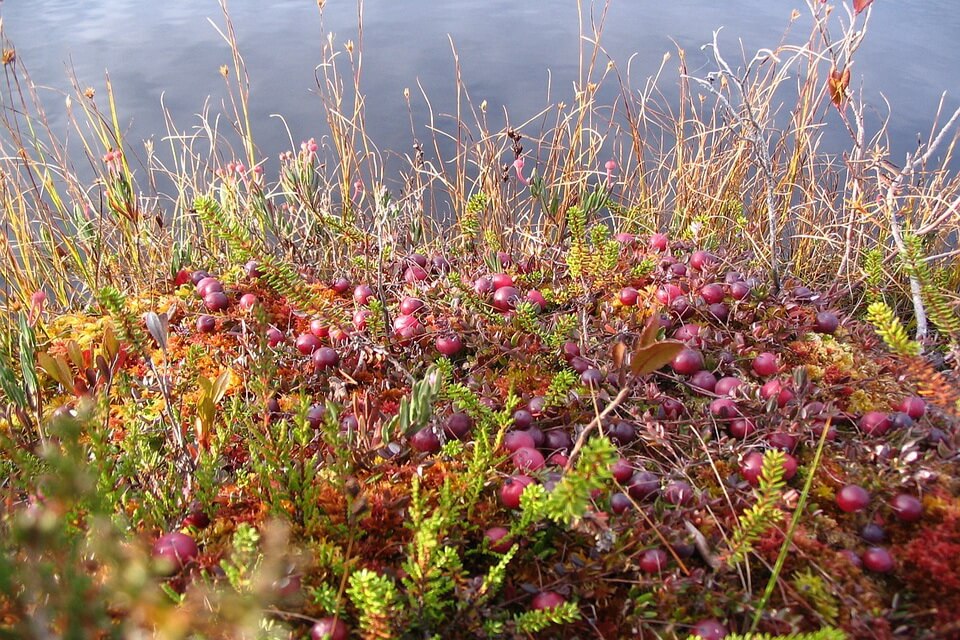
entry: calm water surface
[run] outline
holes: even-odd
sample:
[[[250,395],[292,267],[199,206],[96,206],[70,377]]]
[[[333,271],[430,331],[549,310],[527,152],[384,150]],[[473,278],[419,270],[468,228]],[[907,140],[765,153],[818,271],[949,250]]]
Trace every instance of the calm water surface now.
[[[507,106],[514,124],[533,116],[550,101],[568,100],[578,64],[576,0],[366,0],[364,10],[364,75],[369,130],[380,148],[406,152],[413,141],[402,90],[412,88],[418,137],[426,138],[424,101],[418,99],[417,81],[424,86],[437,112],[450,113],[455,98],[450,38],[458,50],[465,80],[476,103],[487,99],[493,129],[503,125],[502,106]],[[194,125],[208,95],[217,108],[225,96],[219,65],[230,63],[229,49],[208,20],[224,23],[216,0],[0,0],[4,29],[41,91],[55,129],[67,131],[63,95],[70,87],[67,70],[73,68],[82,86],[94,86],[103,97],[104,71],[110,71],[122,117],[131,139],[153,138],[159,142],[164,130],[160,98],[182,129]],[[928,133],[942,92],[946,91],[949,110],[960,104],[958,77],[960,18],[952,0],[876,0],[867,40],[858,55],[854,72],[879,118],[887,114],[884,95],[892,107],[891,144],[897,159],[915,146],[918,133]],[[250,74],[254,135],[262,153],[271,158],[289,146],[286,128],[274,114],[283,114],[295,141],[323,134],[323,121],[314,79],[321,43],[321,17],[314,0],[231,0],[229,7]],[[711,71],[706,54],[699,49],[721,25],[728,59],[738,59],[739,37],[747,51],[777,44],[795,7],[805,15],[793,32],[798,38],[810,28],[802,0],[612,0],[603,37],[606,52],[623,68],[633,54],[631,82],[637,88],[656,70],[665,52],[684,47],[692,71]],[[357,38],[355,0],[327,0],[322,25],[342,42]],[[552,78],[552,96],[547,95],[548,78]],[[674,85],[675,71],[663,86]]]

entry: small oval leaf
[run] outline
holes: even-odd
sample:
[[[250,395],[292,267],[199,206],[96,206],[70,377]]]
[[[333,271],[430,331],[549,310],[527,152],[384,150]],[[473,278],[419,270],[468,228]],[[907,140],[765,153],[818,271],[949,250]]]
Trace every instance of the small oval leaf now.
[[[631,370],[634,375],[644,375],[654,372],[669,363],[685,347],[682,342],[671,340],[665,340],[646,346],[641,346],[634,351],[631,363]]]

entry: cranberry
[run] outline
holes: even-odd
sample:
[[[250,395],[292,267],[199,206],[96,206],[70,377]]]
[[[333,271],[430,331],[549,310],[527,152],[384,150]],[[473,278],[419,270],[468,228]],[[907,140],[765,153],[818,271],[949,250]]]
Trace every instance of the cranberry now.
[[[638,471],[630,479],[627,488],[629,495],[637,500],[641,500],[653,497],[659,492],[660,486],[660,479],[656,474],[648,471]]]
[[[404,297],[401,301],[399,308],[401,314],[407,315],[411,315],[424,307],[424,302],[418,298],[412,297]]]
[[[895,514],[899,520],[906,522],[914,522],[922,518],[923,508],[921,501],[915,497],[909,494],[902,493],[896,495],[891,499],[890,504]]]
[[[252,293],[247,293],[242,295],[239,301],[239,305],[243,310],[248,311],[252,310],[256,306],[258,299],[256,295]]]
[[[861,558],[864,568],[877,573],[886,573],[892,571],[894,567],[894,560],[888,550],[882,547],[870,547],[863,553]]]
[[[464,346],[460,337],[454,334],[449,334],[445,335],[439,335],[436,339],[436,346],[438,351],[443,355],[449,357],[455,356],[463,350]]]
[[[441,444],[438,437],[431,427],[424,427],[413,434],[410,438],[410,445],[416,450],[427,453],[437,453],[441,448]]]
[[[817,313],[814,327],[816,332],[824,334],[834,334],[839,326],[839,319],[836,314],[827,311]]]
[[[859,422],[860,429],[867,435],[875,435],[879,436],[885,434],[890,428],[890,422],[886,413],[878,411],[869,411],[862,416]]]
[[[531,609],[536,610],[543,610],[556,608],[566,602],[565,598],[561,595],[555,592],[549,591],[542,591],[535,596],[531,603]]]
[[[675,285],[671,284],[665,284],[656,291],[655,296],[658,301],[665,305],[669,305],[677,298],[683,295],[683,291]]]
[[[870,493],[858,485],[847,485],[840,490],[837,494],[836,499],[837,504],[841,510],[848,513],[855,512],[862,510],[868,506],[870,501]]]
[[[336,293],[341,294],[345,293],[349,289],[351,285],[350,281],[342,277],[337,279],[332,283],[331,287]]]
[[[500,491],[500,499],[502,504],[506,507],[512,509],[517,509],[520,505],[520,497],[524,489],[529,485],[534,483],[534,479],[525,475],[514,475],[506,480]]]
[[[362,284],[355,287],[353,296],[356,303],[362,305],[366,305],[370,297],[374,295],[371,287],[365,284]]]
[[[514,286],[514,281],[510,275],[503,273],[496,273],[491,276],[491,280],[494,290],[496,290],[505,287],[510,287]]]
[[[522,448],[535,448],[536,446],[534,439],[530,434],[524,431],[510,431],[505,434],[503,440],[503,447],[512,454]]]
[[[530,290],[525,297],[526,301],[533,303],[542,311],[546,310],[548,305],[547,301],[541,292],[537,290]]]
[[[724,396],[732,396],[737,388],[741,387],[743,383],[739,378],[733,377],[723,377],[717,381],[714,391],[717,395]]]
[[[199,281],[196,286],[196,292],[201,298],[205,297],[208,293],[215,292],[222,292],[224,291],[222,283],[217,279],[213,277],[205,277]]]
[[[328,617],[317,620],[312,627],[310,633],[311,640],[347,640],[349,636],[349,629],[343,621],[336,618]]]
[[[305,333],[298,336],[295,342],[295,346],[300,353],[304,355],[310,355],[322,346],[322,344],[318,338],[312,334],[308,333]]]
[[[693,501],[695,496],[692,487],[687,483],[683,481],[674,481],[667,485],[663,493],[663,498],[668,503],[677,506],[689,506]]]
[[[270,326],[266,332],[266,337],[268,345],[272,348],[279,346],[284,340],[284,335],[278,328]]]
[[[508,538],[509,531],[503,527],[491,527],[484,532],[484,536],[488,543],[490,549],[495,552],[500,553],[506,553],[510,549],[512,545]]]
[[[915,396],[911,396],[903,399],[896,409],[909,415],[914,420],[919,420],[925,414],[926,404],[923,399]]]
[[[670,363],[673,370],[677,373],[683,375],[691,375],[704,368],[704,360],[702,354],[696,349],[685,348],[677,354]]]
[[[627,483],[635,471],[629,461],[623,458],[619,458],[611,468],[612,475],[617,482],[622,483]]]
[[[725,297],[725,293],[722,287],[719,284],[711,283],[703,286],[700,290],[700,297],[708,304],[721,303]]]
[[[321,347],[312,353],[312,359],[316,370],[322,370],[336,366],[339,362],[339,354],[335,349],[328,347]]]
[[[207,315],[202,315],[197,318],[196,326],[197,331],[201,333],[213,333],[216,329],[216,320],[213,316]]]
[[[173,532],[162,535],[158,538],[153,547],[153,557],[159,561],[159,569],[165,573],[173,573],[182,569],[196,558],[199,552],[197,545],[193,538],[181,532]]]
[[[702,270],[711,265],[716,261],[715,257],[706,251],[698,250],[691,254],[689,262],[691,268],[698,271]]]
[[[712,393],[714,392],[718,381],[710,371],[702,370],[695,373],[690,377],[689,384],[695,389]]]
[[[666,552],[661,549],[649,549],[640,556],[639,565],[640,569],[645,573],[659,573],[665,569],[668,563],[669,558]]]
[[[222,311],[227,309],[229,305],[229,301],[226,295],[221,291],[209,291],[203,298],[204,306],[211,311]]]
[[[648,246],[655,251],[660,252],[666,251],[668,244],[668,237],[662,233],[654,233],[649,237]]]
[[[638,290],[632,287],[625,287],[620,291],[619,298],[620,303],[626,306],[632,306],[636,305],[639,295]]]
[[[755,424],[751,420],[744,418],[739,418],[730,422],[727,428],[730,435],[735,438],[743,439],[755,432],[756,428]]]
[[[621,514],[632,508],[632,504],[629,498],[626,494],[620,492],[616,492],[611,495],[610,502],[610,509],[616,514]]]
[[[501,312],[507,312],[513,309],[520,296],[519,292],[515,287],[509,286],[504,286],[495,290],[493,297],[493,304],[494,308]]]
[[[779,369],[776,354],[765,352],[756,356],[752,362],[752,369],[759,377],[765,377],[776,374]]]
[[[465,413],[460,412],[452,414],[448,417],[444,427],[445,434],[449,437],[461,440],[468,434],[473,425],[473,420]]]
[[[528,447],[520,447],[512,454],[511,458],[514,465],[518,470],[527,472],[541,470],[545,464],[545,460],[543,456],[538,450]]]
[[[428,273],[425,268],[417,264],[414,264],[407,267],[404,272],[403,277],[404,281],[409,284],[413,284],[427,279]]]

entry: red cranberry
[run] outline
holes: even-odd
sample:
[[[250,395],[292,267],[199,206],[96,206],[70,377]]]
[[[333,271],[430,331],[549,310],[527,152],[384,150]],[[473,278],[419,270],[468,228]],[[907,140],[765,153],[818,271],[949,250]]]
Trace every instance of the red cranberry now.
[[[326,415],[326,408],[322,405],[312,405],[307,412],[306,417],[307,422],[312,429],[319,429],[323,424],[324,419]]]
[[[744,418],[739,418],[730,422],[727,428],[729,433],[731,436],[739,439],[743,439],[752,434],[756,429],[755,425],[751,420]]]
[[[691,254],[689,262],[690,266],[695,270],[699,271],[711,265],[716,261],[715,257],[706,251],[698,250]]]
[[[334,281],[331,288],[337,293],[341,294],[345,293],[349,289],[351,285],[350,281],[345,278],[340,277]]]
[[[343,621],[336,618],[328,617],[317,620],[312,627],[310,633],[311,640],[347,640],[349,636],[349,628]]]
[[[921,398],[915,396],[911,396],[903,399],[896,409],[909,415],[914,420],[918,420],[924,416],[926,407],[926,402]]]
[[[229,305],[229,301],[226,295],[221,291],[209,291],[203,298],[204,306],[211,311],[222,311],[227,309]]]
[[[695,346],[700,346],[703,342],[701,335],[703,333],[702,328],[700,325],[692,323],[685,323],[675,330],[673,334],[674,339],[693,344]]]
[[[457,355],[462,351],[464,346],[460,337],[454,334],[450,334],[446,335],[439,335],[436,339],[436,345],[437,349],[442,355],[450,357]]]
[[[465,413],[460,412],[452,414],[448,417],[444,426],[445,434],[449,437],[461,440],[468,434],[473,425],[473,420]]]
[[[216,329],[216,320],[213,316],[207,315],[202,315],[197,318],[196,326],[197,331],[201,333],[213,333]]]
[[[484,532],[484,536],[488,543],[490,549],[495,552],[500,553],[506,553],[513,546],[508,537],[509,531],[503,527],[491,527]]]
[[[493,304],[494,308],[501,312],[507,312],[513,309],[520,296],[519,292],[515,287],[509,286],[504,286],[495,290],[493,297]]]
[[[366,305],[368,301],[374,294],[370,286],[364,284],[360,284],[354,290],[354,300],[357,304]]]
[[[597,388],[603,381],[604,375],[597,369],[593,368],[589,368],[581,373],[581,381],[585,386]]]
[[[685,348],[676,355],[671,362],[672,369],[677,373],[683,375],[691,375],[704,368],[704,360],[702,355],[698,350]]]
[[[892,571],[894,567],[894,560],[888,550],[882,547],[870,547],[863,553],[861,558],[864,568],[877,573],[886,573]]]
[[[217,278],[211,277],[205,277],[199,281],[196,286],[196,292],[201,298],[206,297],[207,294],[213,292],[222,292],[224,291],[222,283]]]
[[[842,511],[850,513],[860,511],[867,507],[870,501],[870,493],[858,485],[847,485],[838,492],[836,498],[837,505]]]
[[[278,328],[270,326],[266,331],[266,338],[269,346],[272,348],[279,346],[284,340],[284,335]]]
[[[329,336],[329,328],[325,320],[321,318],[314,318],[310,323],[310,333],[311,333],[318,338],[323,338]]]
[[[690,385],[695,389],[705,391],[709,394],[714,392],[718,381],[714,375],[710,372],[705,370],[701,370],[693,374],[689,380]]]
[[[765,352],[756,356],[752,362],[752,369],[759,377],[765,377],[776,374],[779,369],[776,354]]]
[[[639,566],[642,572],[651,574],[659,573],[665,569],[669,560],[667,553],[661,549],[649,549],[640,556],[639,562]]]
[[[633,475],[634,471],[633,466],[625,458],[619,458],[611,468],[611,471],[614,479],[621,484],[628,482]]]
[[[693,306],[691,305],[687,296],[677,296],[670,304],[670,311],[678,318],[682,320],[688,318],[693,314],[694,310]]]
[[[886,536],[884,529],[876,523],[870,522],[863,526],[860,533],[860,537],[865,541],[871,544],[880,544],[885,540]]]
[[[591,368],[590,362],[583,358],[578,356],[571,359],[569,363],[572,369],[578,373],[582,374]]]
[[[547,301],[541,292],[537,290],[530,290],[525,297],[526,301],[530,302],[536,305],[540,311],[546,310],[548,305]]]
[[[427,453],[435,453],[439,452],[441,448],[441,444],[438,437],[431,427],[424,427],[413,434],[410,438],[410,445],[416,450]]]
[[[198,270],[190,273],[190,281],[195,287],[205,278],[211,277],[207,271],[203,270]]]
[[[708,408],[709,412],[716,417],[722,420],[731,420],[741,416],[740,410],[735,402],[728,398],[715,398],[710,404]]]
[[[636,305],[639,295],[638,290],[632,287],[625,287],[620,291],[619,298],[620,303],[626,306],[632,306]]]
[[[401,339],[401,345],[407,341],[418,336],[423,333],[424,327],[416,317],[411,315],[400,315],[394,319],[393,324],[394,334]]]
[[[159,561],[159,569],[165,573],[173,573],[182,569],[196,558],[199,552],[197,545],[193,538],[181,532],[172,532],[160,536],[156,541],[153,547],[153,557]]]
[[[491,280],[494,290],[504,287],[510,287],[514,286],[514,281],[510,275],[503,273],[496,273],[491,276]]]
[[[862,416],[859,422],[859,428],[866,434],[879,436],[885,434],[890,428],[890,422],[886,413],[878,411],[869,411]]]
[[[671,275],[681,278],[687,276],[687,266],[682,263],[676,262],[669,265],[668,270]]]
[[[923,512],[923,507],[921,501],[910,494],[900,493],[895,496],[891,499],[890,504],[895,514],[899,520],[906,522],[914,522],[922,518]]]
[[[525,475],[514,475],[506,480],[500,491],[500,499],[502,504],[509,509],[517,509],[520,505],[520,498],[523,491],[527,486],[534,483],[534,479]]]
[[[252,310],[256,306],[258,299],[256,295],[252,293],[247,293],[242,295],[239,301],[239,305],[243,310],[248,311]]]
[[[399,308],[401,314],[406,315],[411,315],[424,307],[424,302],[418,298],[412,297],[404,297],[401,301]]]
[[[417,264],[414,264],[407,267],[404,272],[403,277],[404,281],[409,284],[413,284],[427,279],[428,273],[425,268]]]
[[[839,319],[836,314],[827,311],[817,313],[814,327],[816,332],[824,334],[834,334],[839,326]]]
[[[669,305],[677,298],[683,295],[683,291],[675,285],[671,284],[666,284],[656,290],[655,296],[658,301],[665,305]]]
[[[631,477],[627,486],[628,493],[636,500],[642,500],[653,497],[659,492],[660,486],[660,479],[656,474],[648,471],[638,471]]]
[[[555,592],[549,591],[541,591],[533,599],[531,603],[531,609],[536,610],[543,610],[556,608],[566,602],[565,598],[561,595]]]
[[[339,355],[337,351],[329,347],[321,347],[312,353],[312,359],[316,370],[324,370],[336,366],[339,362]]]
[[[721,303],[725,297],[725,293],[722,287],[719,284],[711,283],[703,286],[700,290],[700,297],[708,304]]]
[[[737,301],[741,301],[747,298],[751,293],[751,288],[746,282],[734,282],[729,287],[730,296]]]
[[[794,395],[792,391],[779,379],[772,379],[761,386],[760,393],[761,398],[765,400],[775,397],[777,406],[782,408],[793,399]]]
[[[668,503],[677,506],[688,506],[694,501],[694,493],[689,484],[683,481],[674,481],[667,485],[663,493],[663,498]]]
[[[504,435],[503,442],[503,447],[512,454],[522,448],[535,448],[536,444],[532,436],[525,431],[509,431]]]
[[[513,417],[514,426],[515,426],[519,429],[526,429],[532,426],[533,422],[533,416],[530,411],[523,409],[519,409],[514,412]]]
[[[545,433],[545,448],[550,451],[563,450],[568,450],[572,448],[573,444],[572,438],[569,433],[561,429],[555,429]]]
[[[613,442],[621,446],[625,446],[633,442],[636,438],[636,428],[629,422],[621,421],[616,423],[608,430],[607,434]]]
[[[788,453],[794,452],[799,443],[799,439],[795,436],[785,432],[774,432],[767,436],[767,442],[771,449],[778,449]]]
[[[733,377],[723,377],[717,381],[714,391],[717,395],[724,396],[733,396],[736,389],[742,386],[743,382],[739,378]]]
[[[309,355],[311,354],[322,346],[322,344],[318,338],[312,334],[308,333],[305,333],[298,336],[295,342],[295,346],[300,353],[304,355]]]
[[[526,472],[539,470],[543,468],[545,464],[545,460],[542,454],[538,450],[528,447],[521,447],[512,454],[511,459],[514,465],[518,470]]]
[[[648,246],[655,251],[660,252],[666,251],[668,244],[668,238],[665,234],[659,233],[653,233],[648,240]]]
[[[572,359],[581,355],[580,349],[577,343],[571,342],[565,342],[562,347],[562,354],[564,358],[569,363]]]
[[[475,280],[473,289],[478,296],[485,296],[494,290],[493,281],[488,277],[480,277]]]
[[[632,508],[632,504],[629,498],[626,494],[620,492],[616,492],[611,495],[610,502],[610,509],[616,514],[621,514]]]

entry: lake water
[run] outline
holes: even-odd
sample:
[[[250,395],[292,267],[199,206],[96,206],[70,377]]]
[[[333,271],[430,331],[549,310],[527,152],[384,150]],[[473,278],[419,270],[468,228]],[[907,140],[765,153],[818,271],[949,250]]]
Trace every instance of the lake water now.
[[[454,102],[454,77],[450,38],[457,47],[465,81],[476,103],[487,100],[493,129],[501,127],[504,104],[516,124],[536,114],[550,101],[568,101],[578,65],[578,21],[576,0],[366,0],[364,7],[364,82],[369,130],[380,149],[407,152],[413,139],[402,90],[411,88],[418,137],[426,138],[424,104],[416,87],[419,80],[438,113],[449,113]],[[222,26],[223,17],[216,0],[0,0],[4,31],[41,91],[55,130],[67,131],[63,93],[69,91],[68,67],[76,73],[81,86],[92,86],[103,96],[104,72],[109,70],[129,139],[161,138],[164,130],[160,98],[182,129],[192,126],[208,95],[216,108],[225,96],[219,65],[230,63],[229,49],[207,18]],[[917,133],[928,134],[941,92],[948,92],[947,109],[960,105],[960,48],[956,47],[960,18],[952,0],[876,0],[866,41],[857,56],[853,84],[863,83],[866,97],[881,117],[887,112],[882,95],[892,106],[890,129],[895,160],[916,146]],[[253,134],[262,153],[270,159],[289,146],[285,124],[273,115],[282,113],[295,141],[323,134],[323,120],[313,78],[321,44],[321,17],[314,0],[231,0],[229,7],[251,78]],[[803,0],[611,0],[602,42],[610,56],[624,69],[632,54],[632,86],[642,88],[645,78],[656,71],[664,53],[684,47],[692,71],[703,73],[713,69],[701,47],[721,25],[728,59],[738,59],[739,37],[747,51],[777,45],[794,8],[804,13],[794,35],[807,33],[810,22]],[[341,42],[358,37],[356,0],[326,0],[322,26]],[[664,87],[675,85],[675,65],[669,65]],[[547,96],[548,78],[552,79],[552,97]]]

